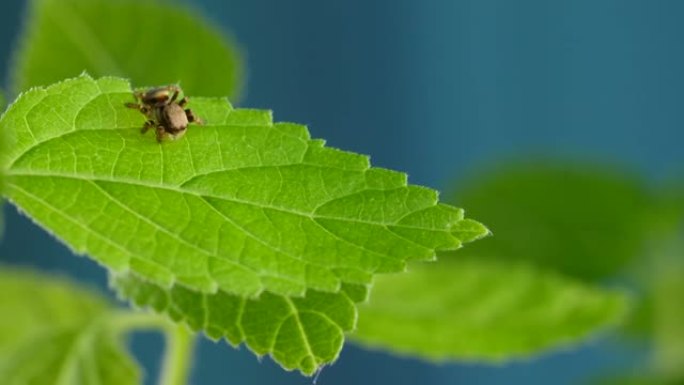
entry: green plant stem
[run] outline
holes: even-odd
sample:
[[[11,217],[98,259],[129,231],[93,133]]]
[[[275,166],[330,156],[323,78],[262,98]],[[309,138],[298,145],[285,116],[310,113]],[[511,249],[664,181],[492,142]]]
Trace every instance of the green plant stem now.
[[[126,310],[121,310],[107,317],[106,319],[110,324],[112,329],[121,334],[125,334],[132,331],[149,330],[162,331],[168,333],[174,325],[163,317],[152,313]]]
[[[134,331],[149,330],[162,331],[166,338],[166,344],[163,363],[158,385],[187,385],[192,360],[194,343],[194,334],[184,325],[175,324],[163,317],[152,313],[132,311],[120,311],[106,319],[117,333],[124,334]]]
[[[165,355],[159,382],[159,385],[186,385],[190,371],[194,344],[194,335],[189,331],[185,325],[177,325],[167,330]]]

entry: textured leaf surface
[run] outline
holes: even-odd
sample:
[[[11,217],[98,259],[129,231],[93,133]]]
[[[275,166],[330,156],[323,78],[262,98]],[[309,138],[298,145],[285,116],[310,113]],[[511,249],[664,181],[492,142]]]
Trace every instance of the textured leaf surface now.
[[[108,333],[102,322],[109,309],[108,305],[97,296],[64,281],[20,270],[3,267],[0,271],[0,338],[0,383],[7,385],[17,385],[32,384],[36,385],[59,384],[87,385],[94,384],[108,385],[133,384],[141,382],[138,369],[116,338]]]
[[[48,85],[66,78],[77,76],[84,71],[99,76],[111,75],[130,78],[137,85],[159,85],[180,82],[187,93],[208,96],[238,96],[242,74],[241,64],[233,44],[213,25],[190,10],[167,1],[103,0],[33,0],[11,74],[14,92],[18,93],[34,86]]]
[[[343,345],[345,332],[352,330],[356,322],[356,310],[355,303],[366,298],[366,289],[362,286],[347,286],[337,293],[327,293],[311,290],[303,298],[291,298],[264,292],[258,299],[246,299],[220,291],[215,294],[202,294],[176,285],[170,291],[142,280],[131,274],[115,276],[112,282],[121,296],[131,299],[136,306],[152,308],[158,312],[165,313],[177,322],[184,322],[197,331],[203,331],[213,339],[224,338],[233,345],[244,343],[258,355],[268,354],[286,369],[298,369],[305,374],[313,374],[318,367],[335,361]]]
[[[434,260],[435,250],[452,250],[461,246],[460,236],[469,241],[488,232],[474,221],[463,221],[463,210],[439,203],[436,191],[406,184],[405,174],[371,167],[367,157],[324,147],[324,141],[310,139],[305,126],[272,122],[270,112],[233,109],[225,99],[193,98],[189,105],[207,123],[203,126],[191,126],[182,140],[157,144],[153,137],[140,135],[139,128],[145,120],[141,113],[122,106],[132,98],[129,83],[117,78],[92,79],[85,76],[24,93],[0,121],[0,130],[8,132],[16,144],[0,156],[0,166],[8,172],[8,198],[79,253],[85,253],[117,272],[131,271],[166,288],[178,283],[199,292],[214,293],[218,290],[250,298],[266,290],[279,295],[302,295],[309,289],[336,293],[343,283],[368,284],[373,274],[402,271],[407,260]]]
[[[537,162],[513,163],[489,173],[481,173],[471,181],[462,184],[466,187],[458,192],[456,201],[468,208],[470,214],[487,224],[496,235],[473,245],[468,254],[487,257],[523,260],[586,280],[592,280],[614,275],[644,250],[644,243],[650,224],[647,215],[653,211],[651,199],[638,179],[608,167],[586,166],[541,160]]]
[[[621,294],[594,289],[570,280],[523,265],[514,265],[491,261],[461,259],[411,267],[409,273],[377,277],[369,303],[360,306],[358,329],[348,337],[363,345],[435,360],[455,359],[460,360],[499,361],[533,354],[549,348],[554,348],[577,342],[598,329],[615,324],[624,316],[626,300]]]

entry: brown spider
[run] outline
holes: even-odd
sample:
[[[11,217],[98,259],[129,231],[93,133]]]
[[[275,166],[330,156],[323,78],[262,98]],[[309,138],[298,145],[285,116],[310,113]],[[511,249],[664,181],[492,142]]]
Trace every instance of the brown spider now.
[[[145,133],[151,128],[155,128],[157,141],[161,143],[164,138],[168,136],[174,140],[183,136],[189,123],[193,122],[202,125],[202,121],[189,109],[184,109],[189,99],[184,96],[180,101],[176,101],[181,91],[180,87],[173,85],[163,87],[155,88],[144,91],[140,91],[133,93],[138,103],[126,103],[125,107],[137,109],[148,118],[141,130],[141,133]]]

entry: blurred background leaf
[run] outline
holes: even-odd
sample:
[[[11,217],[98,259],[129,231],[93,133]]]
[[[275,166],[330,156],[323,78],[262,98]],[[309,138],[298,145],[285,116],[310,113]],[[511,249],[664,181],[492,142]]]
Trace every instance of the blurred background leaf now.
[[[459,360],[496,362],[538,354],[545,350],[579,343],[584,338],[600,329],[617,324],[625,316],[627,300],[623,294],[592,287],[578,281],[538,269],[519,261],[505,262],[456,256],[449,261],[444,258],[437,263],[413,265],[409,273],[377,277],[369,302],[359,308],[358,330],[349,337],[362,345],[406,354],[410,354],[433,360]]]
[[[153,0],[32,0],[18,49],[14,55],[11,73],[12,91],[16,94],[31,87],[51,84],[64,79],[74,77],[85,71],[94,76],[118,76],[128,78],[137,87],[179,83],[188,95],[229,97],[233,99],[238,98],[243,81],[243,67],[234,43],[218,28],[186,7]]]
[[[664,311],[669,312],[671,307],[684,306],[684,301],[677,301],[677,295],[684,295],[684,287],[673,287],[665,289],[660,287],[672,272],[684,276],[682,265],[684,261],[684,178],[681,179],[672,179],[665,183],[658,185],[654,193],[655,200],[653,209],[649,212],[647,234],[647,248],[640,259],[635,262],[625,273],[626,278],[638,289],[640,297],[639,304],[635,309],[629,323],[625,327],[631,337],[652,338],[658,328],[656,319]]]
[[[5,186],[4,185],[4,171],[0,169],[0,241],[4,233],[4,212],[3,208],[4,204],[3,195]],[[0,131],[0,153],[6,152],[6,140],[4,131]],[[4,90],[0,89],[0,110],[4,114],[5,107],[6,103],[5,99]]]
[[[653,283],[655,296],[654,305],[654,332],[653,341],[655,349],[654,365],[657,372],[668,378],[675,378],[684,379],[684,263],[682,263],[682,255],[678,255],[676,259],[674,255],[663,260],[661,266],[659,266],[657,276]]]
[[[494,235],[475,244],[467,251],[470,255],[528,261],[538,266],[552,269],[567,275],[587,280],[595,280],[612,276],[624,269],[636,257],[643,254],[648,224],[646,220],[651,204],[649,193],[638,178],[611,167],[540,159],[535,161],[514,162],[500,166],[461,183],[464,188],[456,192],[454,201],[469,209],[467,213],[487,224]]]
[[[105,300],[94,293],[75,286],[65,280],[25,270],[0,266],[0,308],[2,312],[0,319],[0,384],[31,384],[35,385],[64,384],[86,385],[90,384],[113,385],[140,383],[141,376],[136,364],[123,347],[123,341],[108,328],[107,319],[113,309]]]
[[[468,213],[487,223],[494,235],[469,247],[467,254],[493,261],[526,261],[539,268],[553,270],[565,276],[578,278],[598,286],[611,282],[628,286],[636,301],[622,330],[647,342],[651,345],[649,371],[652,375],[645,374],[631,378],[619,376],[607,383],[653,383],[676,384],[684,378],[684,303],[684,286],[681,282],[684,275],[684,178],[673,178],[666,184],[650,186],[645,179],[604,164],[586,164],[549,159],[512,162],[493,168],[462,184],[466,187],[455,193],[455,202],[469,209]]]

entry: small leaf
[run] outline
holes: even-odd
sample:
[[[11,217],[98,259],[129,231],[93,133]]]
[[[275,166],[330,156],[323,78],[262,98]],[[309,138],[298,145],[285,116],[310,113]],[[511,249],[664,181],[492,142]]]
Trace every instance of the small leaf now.
[[[461,247],[460,235],[467,228],[467,241],[487,233],[485,228],[463,220],[463,210],[439,203],[435,190],[407,184],[405,174],[369,166],[368,157],[325,147],[322,140],[311,140],[305,126],[272,122],[269,111],[233,109],[224,99],[193,98],[189,105],[206,123],[202,126],[191,126],[183,139],[158,144],[151,135],[142,136],[138,130],[146,119],[140,112],[123,107],[132,98],[130,86],[124,80],[113,78],[94,79],[84,76],[41,89],[33,89],[23,94],[0,120],[0,128],[14,138],[15,145],[0,156],[0,167],[8,170],[7,198],[79,253],[85,253],[118,273],[131,271],[166,289],[179,284],[196,291],[212,294],[220,290],[243,297],[254,297],[265,290],[284,296],[302,296],[309,289],[335,293],[346,283],[367,285],[374,274],[401,271],[408,260],[433,260],[437,250],[452,250]]]
[[[303,298],[292,298],[264,292],[258,299],[246,299],[220,291],[215,294],[201,294],[177,285],[168,290],[144,281],[132,274],[115,276],[112,283],[122,297],[130,299],[138,306],[152,308],[158,312],[168,314],[175,322],[184,322],[197,331],[203,331],[213,339],[225,338],[234,346],[244,343],[258,355],[270,354],[274,360],[288,370],[297,369],[308,375],[312,374],[321,366],[336,361],[343,344],[345,332],[352,330],[356,321],[356,311],[355,302],[365,299],[365,288],[361,286],[347,286],[337,293],[327,293],[311,290]]]
[[[412,267],[409,273],[377,277],[369,303],[360,306],[358,329],[348,337],[362,345],[389,350],[398,353],[415,355],[432,360],[500,361],[534,354],[549,349],[576,343],[597,330],[615,324],[623,318],[627,302],[623,295],[589,287],[571,280],[521,264],[507,264],[500,261],[459,259]]]
[[[469,213],[486,223],[496,235],[469,247],[469,254],[484,257],[512,259],[531,262],[539,266],[553,269],[562,273],[587,280],[596,280],[616,274],[644,250],[649,224],[649,213],[653,212],[651,198],[639,179],[613,169],[591,165],[584,166],[550,161],[533,163],[515,163],[501,167],[494,172],[481,174],[469,182],[462,183],[466,187],[458,192],[456,202],[468,207]]]
[[[13,91],[18,93],[31,87],[51,84],[65,78],[77,76],[85,71],[98,76],[112,75],[130,78],[138,85],[156,85],[180,82],[186,92],[208,96],[238,96],[241,87],[242,66],[233,43],[223,35],[218,28],[186,7],[163,1],[103,0],[33,0],[30,4],[29,13],[12,69]]]
[[[85,385],[94,384],[108,385],[133,384],[141,382],[139,370],[116,336],[109,332],[104,322],[110,309],[105,301],[92,293],[77,287],[65,281],[25,271],[3,267],[0,271],[0,344],[0,383],[9,385],[30,384],[36,385],[63,384]]]

